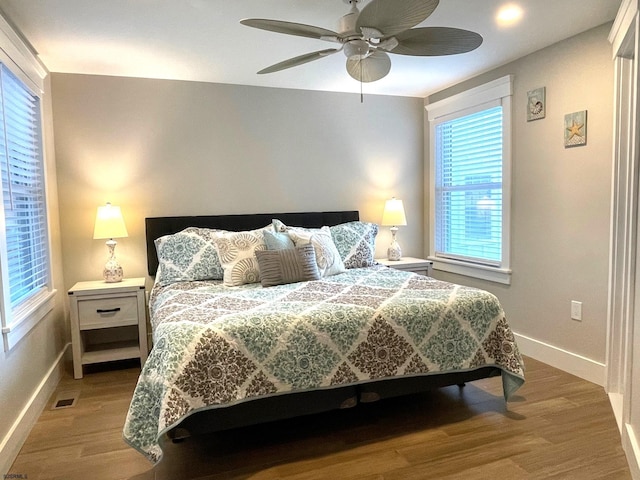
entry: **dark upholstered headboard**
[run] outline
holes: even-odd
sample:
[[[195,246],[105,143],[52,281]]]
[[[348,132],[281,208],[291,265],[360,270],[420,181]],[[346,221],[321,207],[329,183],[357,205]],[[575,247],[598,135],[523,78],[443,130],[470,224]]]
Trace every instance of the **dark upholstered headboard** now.
[[[158,261],[154,241],[162,236],[176,233],[190,227],[212,228],[233,231],[241,231],[257,229],[269,225],[275,217],[287,225],[314,228],[337,225],[346,222],[359,220],[359,211],[336,211],[330,212],[273,213],[203,216],[154,217],[145,219],[148,269],[149,275],[155,275],[158,265]]]

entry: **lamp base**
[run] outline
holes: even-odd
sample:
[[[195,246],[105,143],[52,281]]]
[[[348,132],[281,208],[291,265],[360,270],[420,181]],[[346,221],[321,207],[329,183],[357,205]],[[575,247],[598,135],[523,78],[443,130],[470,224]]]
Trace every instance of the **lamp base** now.
[[[122,267],[118,264],[113,265],[107,262],[103,271],[103,275],[105,283],[115,283],[119,282],[123,280],[123,271]]]
[[[387,251],[387,256],[388,260],[393,261],[398,261],[402,258],[402,253],[400,245],[396,242],[396,235],[398,228],[393,226],[391,229],[392,237],[392,241]]]
[[[106,283],[115,283],[119,282],[123,280],[123,270],[117,261],[115,257],[115,251],[116,241],[111,239],[106,242],[109,249],[110,256],[104,267],[103,272],[103,278]]]
[[[397,242],[393,242],[389,247],[387,251],[387,256],[388,260],[393,261],[397,261],[401,260],[402,254],[401,248]]]

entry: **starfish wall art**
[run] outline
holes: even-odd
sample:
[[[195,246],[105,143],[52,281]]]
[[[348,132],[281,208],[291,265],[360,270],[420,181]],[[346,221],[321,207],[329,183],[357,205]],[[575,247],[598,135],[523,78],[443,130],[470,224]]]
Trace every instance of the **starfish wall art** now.
[[[587,135],[587,111],[585,110],[565,115],[564,122],[564,140],[565,148],[586,145]]]

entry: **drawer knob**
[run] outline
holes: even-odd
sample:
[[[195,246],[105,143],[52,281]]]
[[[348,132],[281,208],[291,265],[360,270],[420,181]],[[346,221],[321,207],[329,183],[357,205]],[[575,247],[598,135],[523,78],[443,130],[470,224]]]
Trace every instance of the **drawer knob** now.
[[[95,311],[99,314],[106,314],[119,312],[122,309],[119,307],[115,307],[117,308],[107,309],[98,309]]]

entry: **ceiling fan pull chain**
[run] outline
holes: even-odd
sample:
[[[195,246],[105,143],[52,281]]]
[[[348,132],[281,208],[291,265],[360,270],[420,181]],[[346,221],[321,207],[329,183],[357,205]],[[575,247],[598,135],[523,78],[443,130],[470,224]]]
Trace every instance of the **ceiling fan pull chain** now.
[[[360,72],[361,70],[360,77],[360,93],[361,105],[363,102],[363,79],[362,81],[363,75],[363,71],[362,58],[360,61]]]

